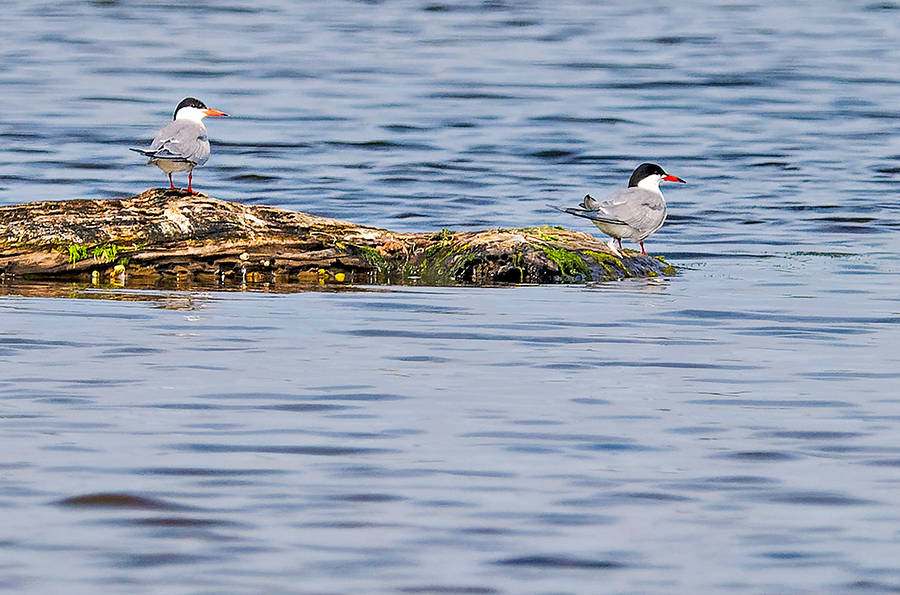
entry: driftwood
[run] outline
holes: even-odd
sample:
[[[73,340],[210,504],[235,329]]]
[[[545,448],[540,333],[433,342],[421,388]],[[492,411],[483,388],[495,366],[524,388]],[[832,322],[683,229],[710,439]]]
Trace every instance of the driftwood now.
[[[492,230],[476,232],[400,233],[268,207],[238,204],[177,190],[153,189],[127,199],[47,201],[0,208],[0,279],[9,282],[17,280],[51,280],[89,282],[141,288],[205,288],[264,285],[321,284],[483,285],[525,283],[575,283],[673,274],[673,268],[661,259],[629,251],[623,259],[612,254],[604,242],[593,236],[556,227]]]

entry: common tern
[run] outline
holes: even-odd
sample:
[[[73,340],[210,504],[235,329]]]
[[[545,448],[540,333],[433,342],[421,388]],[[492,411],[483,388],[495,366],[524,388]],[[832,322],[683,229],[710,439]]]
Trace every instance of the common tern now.
[[[181,101],[175,109],[173,121],[157,132],[148,150],[132,148],[130,149],[151,158],[146,165],[156,165],[168,175],[171,189],[176,189],[171,177],[174,172],[189,172],[188,192],[195,193],[192,189],[192,170],[206,163],[211,152],[206,128],[201,120],[206,116],[228,116],[224,112],[209,108],[202,102],[189,96]]]
[[[681,178],[667,174],[658,164],[644,163],[637,167],[632,174],[627,188],[615,191],[601,202],[587,194],[578,208],[555,209],[571,214],[589,219],[602,231],[611,237],[608,244],[613,253],[621,256],[622,245],[620,240],[627,238],[640,244],[642,254],[646,254],[643,241],[663,225],[667,215],[666,202],[659,188],[660,181],[668,181],[686,183]],[[618,251],[614,245],[615,240],[618,244]]]

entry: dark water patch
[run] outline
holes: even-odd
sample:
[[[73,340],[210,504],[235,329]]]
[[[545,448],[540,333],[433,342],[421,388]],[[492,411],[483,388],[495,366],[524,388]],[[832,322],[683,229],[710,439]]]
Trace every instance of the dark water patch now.
[[[800,374],[800,376],[807,378],[821,380],[855,380],[878,379],[893,379],[900,378],[900,371],[896,372],[870,372],[843,370],[837,370],[833,371],[826,371]]]
[[[255,392],[237,392],[231,393],[224,392],[216,393],[195,395],[190,398],[197,399],[226,400],[240,399],[257,400],[261,399],[282,400],[297,400],[303,398],[295,393]]]
[[[886,230],[881,229],[877,226],[840,224],[830,224],[826,225],[818,225],[817,230],[823,234],[874,234],[885,233]]]
[[[892,584],[884,582],[871,580],[860,580],[846,584],[847,592],[874,593],[900,593],[900,582]]]
[[[702,435],[722,433],[729,431],[728,429],[723,427],[699,426],[685,426],[687,427],[682,427],[666,429],[665,433],[680,435]]]
[[[667,70],[672,69],[670,65],[659,63],[634,63],[612,62],[578,61],[580,62],[567,62],[558,64],[558,67],[576,70],[609,70],[613,71],[624,70],[630,70],[634,71],[645,70]]]
[[[387,393],[334,393],[336,394],[320,395],[308,398],[319,400],[335,400],[358,401],[365,401],[372,402],[385,401],[404,400],[410,397]]]
[[[756,554],[756,557],[761,558],[770,564],[774,564],[778,567],[789,568],[824,567],[836,563],[839,557],[832,554],[822,553],[805,552],[793,550],[778,550],[774,551],[769,551]]]
[[[440,473],[454,476],[478,478],[484,478],[507,479],[517,477],[516,473],[509,472],[491,471],[459,470],[441,470]]]
[[[133,347],[123,347],[108,349],[103,352],[103,357],[125,357],[166,353],[167,350],[155,348],[131,346]]]
[[[661,503],[666,502],[686,502],[695,500],[689,497],[669,493],[659,492],[619,492],[610,494],[613,498],[639,502],[657,502]]]
[[[564,150],[557,150],[547,149],[549,150],[544,150],[527,153],[527,156],[542,159],[554,161],[565,161],[578,155],[577,152]]]
[[[279,469],[224,469],[202,468],[186,468],[161,467],[157,468],[140,468],[128,471],[129,473],[139,475],[153,475],[195,477],[220,477],[251,476],[281,474],[287,473],[287,471]]]
[[[615,343],[659,344],[660,340],[656,338],[609,336],[558,336],[499,334],[471,331],[411,331],[395,329],[384,329],[372,328],[337,331],[337,333],[366,338],[402,338],[441,341],[488,341],[515,342],[527,344],[555,344],[566,345]],[[687,368],[733,369],[737,370],[754,369],[757,367],[737,364],[723,364],[637,361],[631,362],[594,360],[586,361],[582,360],[579,364],[587,364],[595,366],[637,366]],[[665,344],[674,345],[680,344],[678,340],[666,340]],[[695,345],[704,342],[700,341],[685,341],[684,344]],[[539,364],[538,367],[547,366],[557,366],[561,364]]]
[[[623,90],[652,90],[656,91],[677,90],[698,87],[720,88],[737,87],[759,87],[768,86],[767,81],[741,76],[724,76],[696,80],[660,80],[652,81],[611,83],[607,85],[610,89]]]
[[[263,407],[261,409],[301,413],[310,412],[335,411],[351,409],[347,406],[312,403],[295,403],[297,404],[279,405]]]
[[[731,370],[740,371],[757,369],[761,369],[761,366],[756,366],[737,364],[719,364],[691,362],[656,361],[646,361],[642,360],[636,361],[608,360],[610,361],[583,361],[574,365],[578,367],[617,367],[650,368],[678,369],[717,370]],[[541,368],[546,367],[550,367],[553,365],[541,364],[535,366]],[[613,342],[620,343],[626,342],[617,339]],[[678,342],[673,342],[673,346],[678,344]],[[563,364],[564,367],[573,364]]]
[[[52,503],[59,506],[72,507],[126,509],[155,510],[182,510],[186,507],[158,499],[143,497],[125,493],[100,493],[69,497]]]
[[[217,444],[184,443],[171,445],[171,448],[186,451],[208,453],[258,453],[336,457],[396,453],[396,450],[377,448],[331,446],[268,446],[262,445],[256,446]]]
[[[452,99],[475,100],[520,100],[525,98],[511,94],[484,92],[478,92],[472,91],[468,92],[454,91],[430,93],[426,97],[430,99]]]
[[[65,385],[67,385],[98,387],[111,387],[131,385],[136,383],[136,381],[110,378],[99,378],[77,379],[67,378],[56,380]]]
[[[463,314],[471,312],[471,308],[459,306],[451,306],[435,304],[421,303],[413,303],[397,300],[374,301],[370,300],[365,301],[359,300],[348,300],[341,303],[346,307],[369,311],[401,312],[420,313],[451,314]]]
[[[877,460],[867,461],[863,464],[874,466],[889,467],[895,467],[900,468],[900,458],[893,459],[883,459]]]
[[[514,534],[515,530],[503,527],[481,526],[476,526],[474,527],[462,527],[456,530],[457,532],[468,535],[483,536],[500,536]]]
[[[374,465],[349,465],[344,467],[340,471],[340,475],[344,477],[376,479],[423,477],[435,474],[433,470],[418,468],[396,469]]]
[[[391,360],[408,362],[419,363],[426,363],[443,364],[455,361],[449,358],[437,356],[430,356],[422,355],[420,356],[390,356],[385,359],[391,359]]]
[[[0,337],[0,346],[23,349],[32,349],[49,348],[66,347],[76,349],[81,349],[92,346],[93,344],[76,342],[33,339],[28,339],[17,337]]]
[[[154,554],[137,554],[124,557],[113,565],[119,568],[128,569],[153,568],[163,566],[180,565],[194,565],[215,560],[215,558],[205,556],[176,553],[158,553]]]
[[[606,452],[610,453],[619,452],[644,452],[660,450],[660,449],[643,446],[638,444],[617,442],[603,442],[586,445],[578,446],[579,450]]]
[[[561,452],[561,449],[547,446],[529,445],[523,445],[511,445],[504,448],[509,452],[515,452],[533,454],[548,454]]]
[[[271,175],[249,174],[242,174],[228,178],[229,180],[239,182],[246,182],[269,183],[280,181],[282,178]]]
[[[635,122],[617,117],[583,117],[563,115],[549,115],[545,116],[532,117],[529,120],[533,122],[544,122],[570,124],[621,124],[625,123],[632,124]]]
[[[389,131],[403,134],[404,133],[424,132],[434,130],[434,127],[408,125],[396,124],[394,125],[382,125],[381,128]]]
[[[697,481],[690,481],[667,484],[660,487],[668,487],[674,490],[707,491],[752,491],[764,489],[771,489],[780,485],[779,481],[771,478],[759,476],[722,476],[708,478]]]
[[[64,452],[84,453],[97,454],[103,452],[102,449],[98,449],[81,446],[78,446],[70,444],[54,444],[47,446],[41,447],[41,450],[47,451]]]
[[[736,331],[736,334],[755,336],[764,336],[817,339],[823,336],[833,336],[856,335],[872,334],[875,331],[871,329],[851,328],[843,328],[839,327],[829,328],[819,326],[811,327],[805,327],[793,325],[787,326],[782,325],[780,326],[761,326],[746,330]]]
[[[405,587],[398,589],[398,592],[416,595],[496,595],[504,592],[490,587],[464,586],[436,585],[424,585],[420,586]]]
[[[581,363],[576,363],[564,363],[542,364],[538,367],[551,370],[584,370],[597,367],[591,364]]]
[[[552,513],[537,515],[537,521],[544,524],[555,526],[572,526],[576,527],[587,526],[598,526],[615,524],[617,521],[616,517],[600,515],[590,514]]]
[[[331,522],[315,522],[302,524],[301,527],[330,529],[347,530],[372,529],[391,529],[399,527],[395,524],[369,522],[359,521],[335,521]]]
[[[531,555],[533,556],[513,557],[499,560],[493,563],[500,566],[547,569],[552,570],[600,570],[621,569],[629,566],[623,562],[607,559],[590,559],[550,555]]]
[[[900,317],[895,316],[877,317],[803,315],[799,314],[782,314],[762,312],[748,312],[733,310],[715,310],[686,309],[682,310],[659,313],[663,316],[679,318],[726,321],[760,321],[764,320],[783,323],[830,324],[838,324],[845,325],[849,328],[856,326],[883,325],[891,325],[900,324]]]
[[[149,407],[157,409],[184,410],[210,410],[208,411],[218,410],[235,409],[228,407],[213,405],[186,403],[164,403],[160,404],[154,404]]]
[[[63,405],[86,405],[94,403],[95,400],[86,398],[76,397],[50,397],[46,398],[35,399],[34,402],[41,403]]]
[[[680,45],[684,44],[693,45],[710,45],[716,42],[717,38],[713,36],[706,36],[698,35],[696,36],[664,36],[651,39],[650,42],[665,45]]]
[[[614,402],[604,399],[594,398],[590,397],[586,397],[584,398],[574,398],[569,400],[574,403],[589,405],[610,405]]]
[[[401,150],[420,151],[433,151],[438,149],[430,145],[405,142],[400,142],[385,140],[374,140],[372,141],[361,141],[357,142],[343,141],[328,141],[327,144],[337,148],[349,148],[362,149],[374,151]]]
[[[862,437],[869,435],[864,433],[854,432],[820,431],[797,431],[780,430],[776,431],[770,431],[762,432],[758,435],[779,438],[787,438],[801,440],[838,440]]]
[[[203,519],[179,517],[161,517],[159,518],[131,519],[119,521],[119,524],[130,525],[141,527],[182,528],[191,529],[217,527],[235,527],[242,526],[238,523],[214,519]]]
[[[406,498],[398,495],[378,493],[359,493],[355,494],[350,494],[332,495],[329,499],[342,502],[361,503],[379,503],[394,502],[406,500]]]
[[[586,434],[572,434],[541,432],[488,431],[461,434],[460,437],[467,438],[483,438],[540,440],[564,442],[586,442],[598,444],[628,444],[632,442],[630,439],[607,436]]]
[[[778,257],[772,254],[760,254],[746,253],[724,252],[669,251],[659,255],[662,255],[668,260],[701,261],[723,259],[728,260],[740,260],[744,259],[751,260],[770,260]],[[665,313],[669,316],[677,313]]]
[[[858,405],[852,403],[841,401],[800,399],[794,400],[740,399],[702,399],[686,401],[686,403],[692,404],[711,405],[723,405],[743,407],[778,408],[832,408],[857,407]]]
[[[719,458],[726,458],[739,460],[745,462],[758,462],[762,463],[794,461],[800,459],[800,456],[780,451],[740,451],[736,452],[718,453],[712,456]]]
[[[762,498],[769,502],[781,504],[788,504],[806,506],[851,506],[870,505],[875,503],[869,500],[855,498],[838,493],[815,491],[791,491],[787,492],[780,491],[776,492],[769,492]]]
[[[403,587],[396,590],[400,593],[411,593],[417,595],[494,595],[503,592],[489,587],[462,587],[447,585],[423,585],[415,587]]]
[[[438,508],[442,509],[449,508],[477,508],[477,504],[471,502],[467,502],[456,500],[420,500],[414,503],[416,506],[424,508]]]

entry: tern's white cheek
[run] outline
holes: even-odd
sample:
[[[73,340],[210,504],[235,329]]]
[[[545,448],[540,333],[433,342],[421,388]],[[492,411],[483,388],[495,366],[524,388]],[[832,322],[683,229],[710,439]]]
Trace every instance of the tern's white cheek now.
[[[662,178],[662,176],[654,174],[645,178],[639,182],[637,186],[640,188],[656,192],[659,192],[659,184]]]
[[[205,111],[197,108],[188,106],[180,109],[177,114],[176,119],[181,120],[183,119],[192,120],[202,124],[202,120],[206,115]]]

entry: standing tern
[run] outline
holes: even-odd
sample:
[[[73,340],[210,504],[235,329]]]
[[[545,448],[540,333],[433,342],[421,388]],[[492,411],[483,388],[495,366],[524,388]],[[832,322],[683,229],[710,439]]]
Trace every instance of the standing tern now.
[[[574,215],[589,219],[602,231],[611,237],[608,244],[613,253],[621,256],[622,245],[620,240],[627,238],[640,244],[642,254],[646,254],[643,241],[662,226],[666,218],[666,202],[659,188],[660,181],[669,181],[685,183],[682,179],[666,173],[660,166],[650,163],[643,163],[635,169],[629,181],[628,188],[615,191],[601,202],[587,194],[578,208],[555,209]],[[614,239],[618,244],[618,250],[613,246]]]
[[[224,112],[209,108],[202,102],[189,96],[181,101],[175,109],[173,121],[158,131],[151,144],[149,150],[130,148],[150,158],[147,165],[156,165],[167,174],[170,182],[170,189],[176,189],[172,180],[173,172],[189,172],[188,192],[195,194],[191,186],[193,169],[206,163],[210,154],[210,146],[206,128],[201,120],[206,116],[228,116]]]

